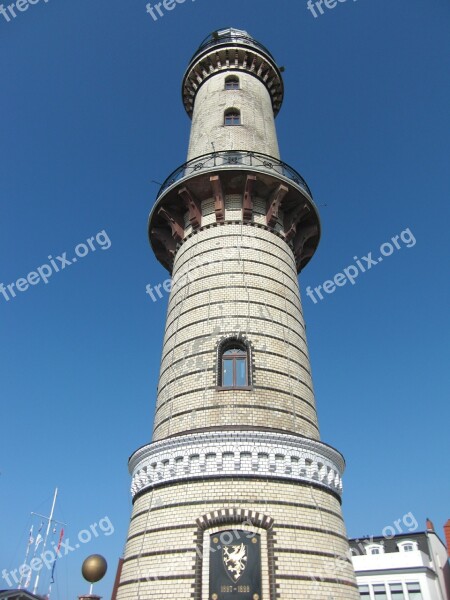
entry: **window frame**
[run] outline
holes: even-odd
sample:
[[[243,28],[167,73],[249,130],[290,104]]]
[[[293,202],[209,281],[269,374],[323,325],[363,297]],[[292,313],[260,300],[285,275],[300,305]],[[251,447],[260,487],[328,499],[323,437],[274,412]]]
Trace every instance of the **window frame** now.
[[[388,595],[386,586],[385,582],[381,582],[379,583],[373,583],[372,586],[372,590],[375,600],[379,600],[381,597],[381,600],[386,600],[388,599]]]
[[[418,544],[416,541],[410,540],[403,540],[397,544],[398,551],[401,552],[406,552],[417,551],[418,549]],[[411,549],[405,549],[411,545]]]
[[[391,596],[392,600],[406,600],[405,591],[404,587],[402,582],[398,581],[396,582],[389,582],[388,584],[389,592]]]
[[[407,581],[406,583],[407,595],[408,600],[423,600],[423,595],[421,586],[419,581]],[[410,589],[415,587],[419,589]],[[419,594],[419,596],[416,595]]]
[[[374,543],[372,544],[368,544],[365,549],[367,555],[373,556],[377,555],[384,554],[384,547],[382,544]]]
[[[229,75],[225,77],[224,88],[225,91],[230,91],[242,89],[240,87],[240,78],[236,75]],[[233,87],[227,87],[231,84]],[[235,86],[232,84],[237,84],[237,86]]]
[[[358,591],[360,595],[360,598],[370,600],[371,596],[370,595],[370,588],[369,584],[358,584]]]
[[[229,362],[232,370],[232,385],[223,385],[223,387],[239,388],[240,387],[248,387],[248,355],[247,351],[242,349],[237,346],[236,348],[229,348],[222,353],[222,385],[225,378],[225,364]],[[245,382],[241,385],[238,384],[239,376],[239,365],[240,361],[244,363]]]
[[[242,126],[242,117],[240,109],[233,107],[225,109],[224,114],[223,125],[226,127],[231,127]],[[232,118],[232,122],[227,122],[227,118],[228,119]],[[238,118],[238,122],[235,122],[237,116]]]
[[[230,338],[223,341],[220,345],[218,351],[217,385],[216,389],[220,391],[239,390],[252,390],[253,388],[251,378],[251,354],[249,344],[241,339],[237,338]],[[224,361],[226,360],[230,361],[231,358],[233,363],[233,386],[224,385]],[[246,381],[245,385],[235,385],[237,378],[237,361],[245,358],[245,373]],[[228,355],[230,358],[226,357],[226,353],[233,349],[237,349],[241,351],[241,354],[234,354]]]

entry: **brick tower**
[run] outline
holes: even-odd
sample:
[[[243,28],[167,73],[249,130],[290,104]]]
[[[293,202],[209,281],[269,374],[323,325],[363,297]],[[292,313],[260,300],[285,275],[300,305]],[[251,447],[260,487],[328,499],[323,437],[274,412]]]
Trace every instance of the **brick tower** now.
[[[171,174],[161,188],[149,219],[149,238],[156,257],[172,274],[152,442],[133,453],[128,464],[132,478],[133,509],[117,600],[312,600],[357,600],[358,596],[340,504],[343,455],[320,440],[297,275],[315,253],[320,237],[320,219],[307,184],[297,172],[280,160],[274,119],[283,101],[282,74],[270,52],[243,30],[227,29],[213,33],[202,43],[189,64],[182,83],[183,104],[192,121],[187,162]]]

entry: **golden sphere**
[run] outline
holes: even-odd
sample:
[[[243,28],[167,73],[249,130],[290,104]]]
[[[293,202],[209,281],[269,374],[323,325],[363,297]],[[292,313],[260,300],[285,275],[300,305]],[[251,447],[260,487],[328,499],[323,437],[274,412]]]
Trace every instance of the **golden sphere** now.
[[[82,565],[82,574],[85,579],[90,583],[95,583],[102,579],[105,574],[107,570],[107,563],[104,557],[98,554],[94,554],[87,557],[84,561]]]

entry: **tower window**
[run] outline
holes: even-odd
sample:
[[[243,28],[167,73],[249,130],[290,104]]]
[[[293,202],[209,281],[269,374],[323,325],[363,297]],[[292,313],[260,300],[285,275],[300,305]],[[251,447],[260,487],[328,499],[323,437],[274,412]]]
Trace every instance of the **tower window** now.
[[[225,111],[224,120],[224,125],[226,126],[230,126],[241,125],[241,115],[239,110],[235,108],[230,108],[232,109],[228,109]]]
[[[222,359],[222,383],[223,387],[243,387],[247,386],[247,352],[239,348],[232,348],[224,352]]]
[[[225,78],[225,90],[236,90],[240,88],[239,79],[237,76],[231,75]]]
[[[243,388],[247,389],[249,386],[249,352],[246,344],[237,339],[229,339],[219,348],[219,361],[220,367],[218,375],[219,380],[218,384],[221,389]]]

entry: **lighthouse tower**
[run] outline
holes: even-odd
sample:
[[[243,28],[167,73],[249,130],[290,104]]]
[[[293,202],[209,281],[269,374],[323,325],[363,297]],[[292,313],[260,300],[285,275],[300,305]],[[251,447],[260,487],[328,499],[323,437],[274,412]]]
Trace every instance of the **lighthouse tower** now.
[[[359,598],[341,511],[343,456],[320,439],[297,276],[314,254],[320,238],[320,220],[305,179],[280,159],[274,120],[283,102],[283,79],[271,52],[243,30],[225,29],[213,33],[199,47],[190,62],[182,82],[182,99],[192,123],[187,162],[174,171],[161,187],[149,219],[149,239],[155,255],[173,277],[162,354],[152,442],[136,451],[128,461],[132,480],[133,509],[117,597],[121,600],[329,600],[355,600]]]

